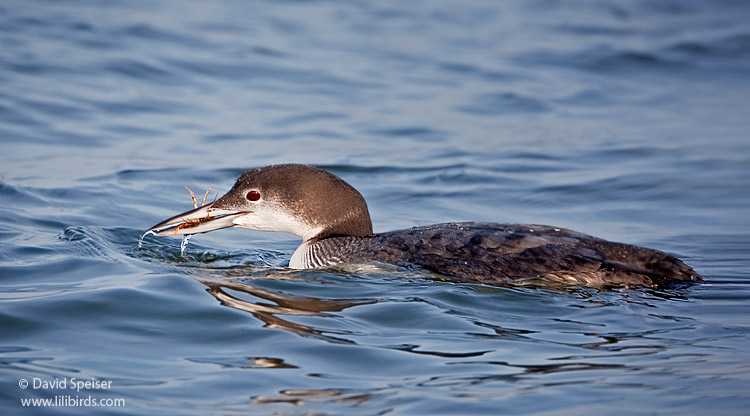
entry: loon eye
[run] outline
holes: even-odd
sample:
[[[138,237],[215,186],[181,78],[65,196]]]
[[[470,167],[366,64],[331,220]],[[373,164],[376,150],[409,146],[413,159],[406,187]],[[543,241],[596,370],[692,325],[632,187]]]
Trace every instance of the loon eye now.
[[[255,190],[251,190],[246,194],[246,198],[250,201],[257,201],[259,200],[261,195],[260,194],[259,192]]]

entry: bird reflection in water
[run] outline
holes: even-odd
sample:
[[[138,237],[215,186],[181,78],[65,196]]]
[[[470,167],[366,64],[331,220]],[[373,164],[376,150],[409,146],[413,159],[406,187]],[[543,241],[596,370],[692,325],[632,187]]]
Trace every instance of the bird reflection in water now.
[[[207,288],[207,292],[217,299],[222,305],[248,312],[265,323],[265,327],[287,330],[302,336],[317,338],[329,342],[341,344],[355,344],[353,340],[328,335],[321,330],[281,318],[280,316],[313,316],[322,317],[333,316],[332,312],[339,312],[354,306],[377,303],[377,299],[329,299],[305,296],[290,295],[282,292],[263,289],[239,281],[227,280],[200,280]],[[373,398],[373,393],[365,390],[333,388],[329,389],[283,389],[277,394],[252,396],[252,402],[259,405],[264,404],[285,403],[300,405],[312,402],[334,402],[346,405],[359,405]],[[245,368],[298,368],[283,361],[282,359],[261,358],[248,358],[253,364],[241,366]]]
[[[312,389],[296,390],[289,389],[281,391],[278,395],[259,395],[252,398],[253,404],[289,403],[297,406],[306,404],[312,402],[334,402],[356,406],[365,402],[373,398],[373,394],[358,390],[348,389]]]
[[[368,304],[376,303],[377,299],[329,299],[305,296],[290,295],[282,292],[265,290],[245,283],[234,281],[210,281],[202,280],[201,282],[208,287],[207,292],[217,299],[222,305],[251,313],[255,317],[265,323],[265,327],[283,329],[302,336],[318,338],[329,342],[347,344],[355,344],[351,340],[326,334],[321,330],[302,324],[292,322],[279,316],[317,316],[321,317],[330,316],[329,312],[339,312],[351,307]]]

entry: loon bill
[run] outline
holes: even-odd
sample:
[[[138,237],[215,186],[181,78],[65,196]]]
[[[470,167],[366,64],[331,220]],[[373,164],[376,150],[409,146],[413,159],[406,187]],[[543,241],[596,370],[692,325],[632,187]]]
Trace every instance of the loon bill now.
[[[360,193],[337,176],[312,166],[295,164],[282,164],[248,170],[241,174],[230,191],[214,202],[170,218],[147,230],[158,236],[204,233],[228,227],[239,227],[257,230],[287,232],[300,236],[303,240],[292,256],[289,267],[297,269],[317,268],[349,263],[379,262],[403,266],[414,266],[461,281],[489,284],[504,284],[538,282],[591,286],[643,286],[656,287],[679,283],[702,282],[701,276],[677,258],[660,251],[601,239],[567,229],[540,225],[482,223],[470,222],[437,224],[396,231],[374,234],[367,205]]]

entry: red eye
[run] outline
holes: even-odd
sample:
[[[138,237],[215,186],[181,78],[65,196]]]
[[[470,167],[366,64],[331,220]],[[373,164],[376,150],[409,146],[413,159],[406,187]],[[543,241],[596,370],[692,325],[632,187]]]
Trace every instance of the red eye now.
[[[246,198],[250,201],[257,201],[259,200],[261,195],[260,194],[258,191],[254,190],[251,190],[253,191],[249,191],[246,195]]]

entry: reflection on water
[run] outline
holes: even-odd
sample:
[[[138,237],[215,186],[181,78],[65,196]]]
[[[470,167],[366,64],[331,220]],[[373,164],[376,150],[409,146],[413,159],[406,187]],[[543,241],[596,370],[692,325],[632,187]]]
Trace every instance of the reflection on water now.
[[[197,363],[202,363],[215,364],[223,368],[261,369],[268,369],[272,368],[281,369],[287,369],[298,368],[297,366],[286,363],[282,358],[262,357],[248,357],[244,358],[226,357],[221,357],[217,358],[190,358],[189,361]]]
[[[374,395],[369,392],[348,390],[346,389],[328,389],[324,390],[282,390],[279,394],[270,396],[262,395],[252,397],[253,404],[287,403],[299,406],[312,402],[326,402],[356,406],[361,404],[371,399]]]
[[[310,326],[292,322],[278,316],[318,316],[322,317],[331,316],[325,312],[339,312],[347,308],[376,302],[376,300],[368,299],[329,299],[291,295],[280,292],[273,292],[255,287],[249,284],[231,281],[225,282],[207,281],[202,281],[208,287],[207,292],[216,298],[222,305],[251,313],[255,317],[265,323],[265,327],[287,330],[303,336],[310,336],[336,343],[355,343],[350,340],[325,334],[323,330],[316,329]]]

